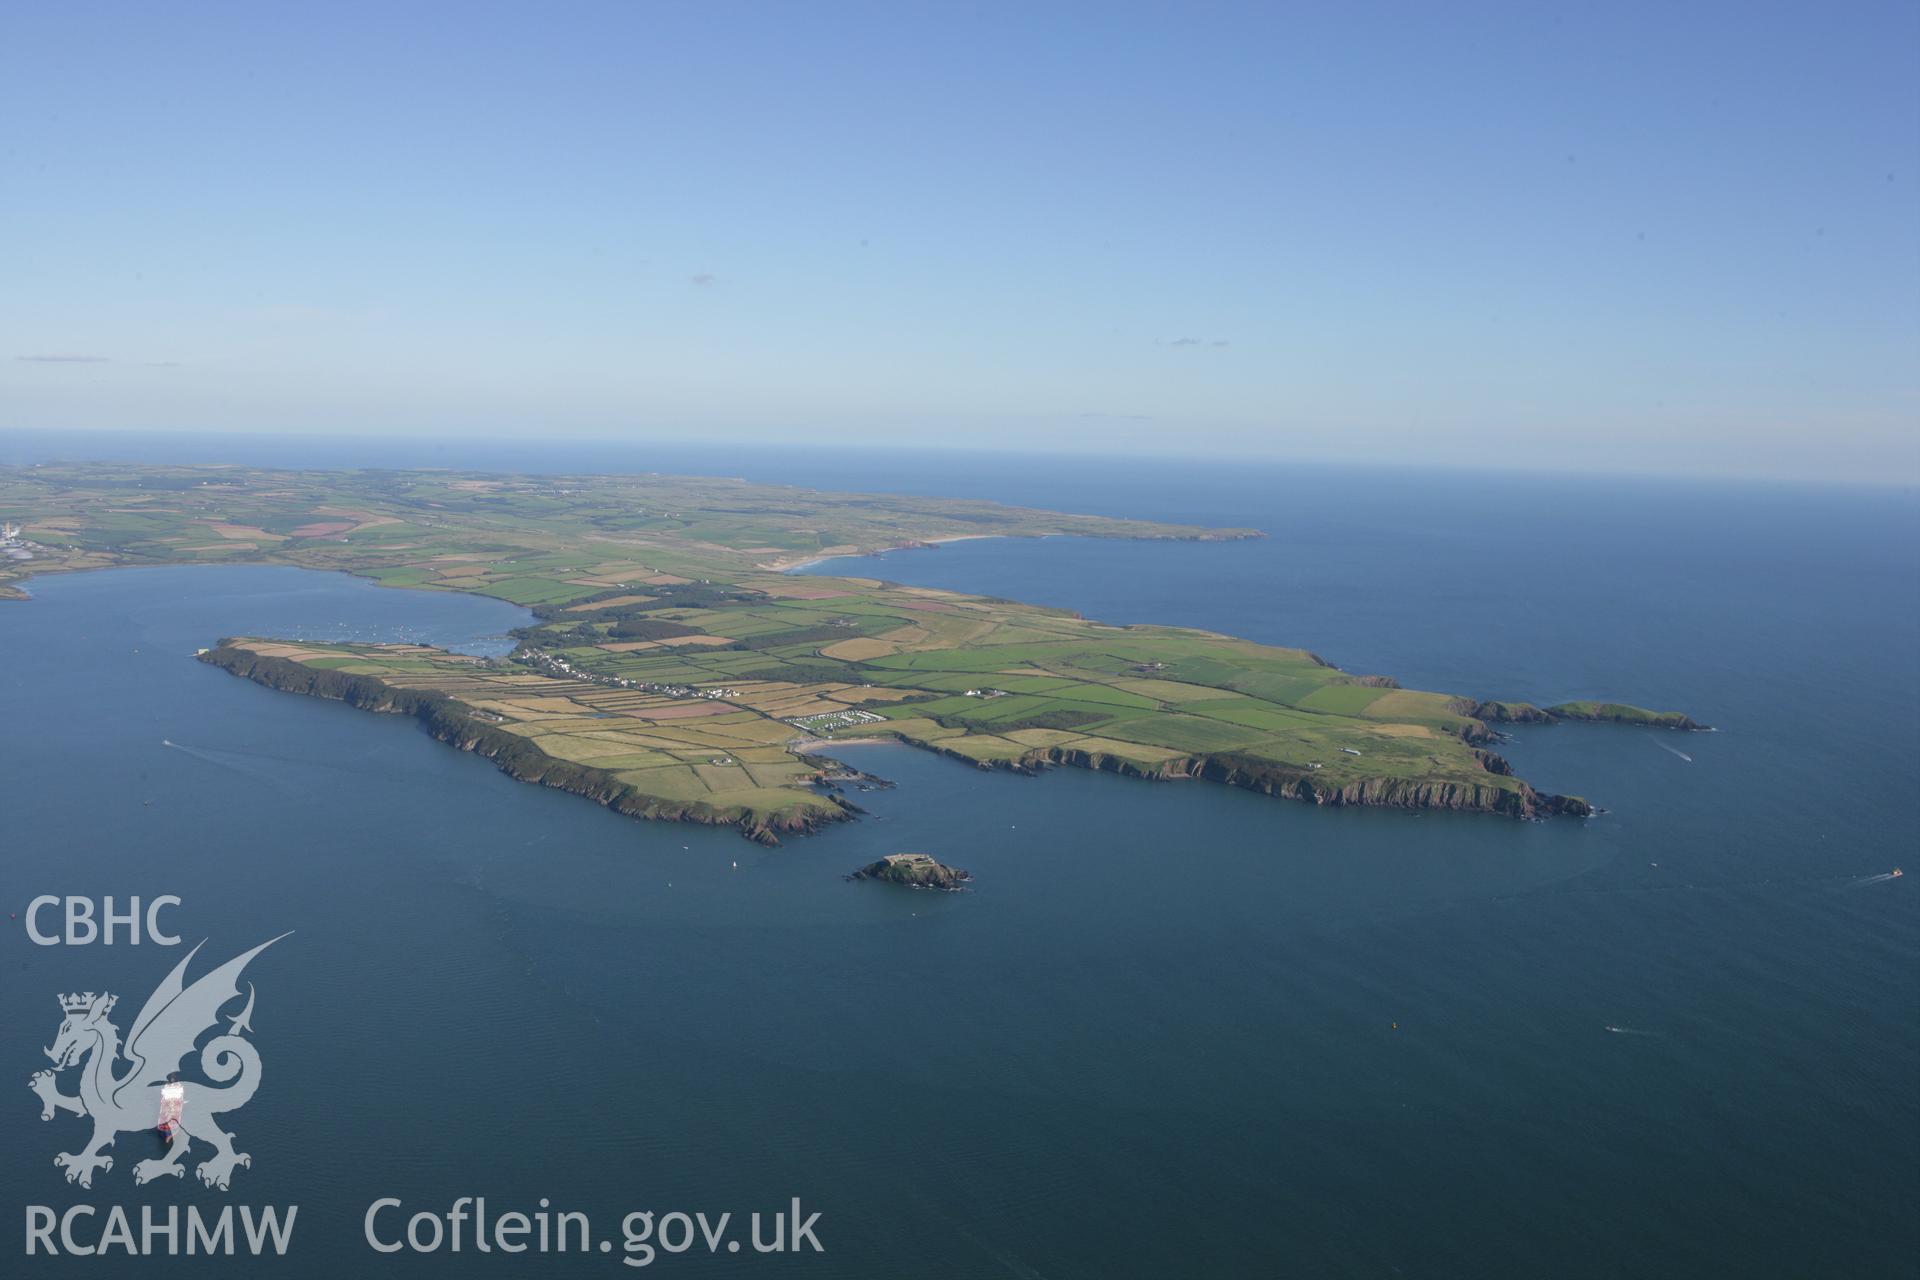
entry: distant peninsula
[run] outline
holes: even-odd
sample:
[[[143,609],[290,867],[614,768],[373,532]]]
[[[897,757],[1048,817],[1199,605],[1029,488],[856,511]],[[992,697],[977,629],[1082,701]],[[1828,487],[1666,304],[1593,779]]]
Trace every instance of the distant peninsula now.
[[[526,606],[535,615],[504,658],[479,658],[411,645],[322,644],[268,637],[229,637],[209,646],[202,660],[262,685],[415,718],[437,739],[488,758],[514,777],[566,790],[636,817],[731,825],[764,844],[851,818],[859,812],[829,782],[839,767],[818,753],[845,740],[893,740],[990,768],[1083,767],[1154,780],[1205,779],[1317,804],[1460,810],[1528,818],[1591,813],[1585,799],[1537,792],[1497,754],[1494,724],[1585,720],[1698,730],[1690,717],[1607,702],[1485,702],[1401,688],[1389,677],[1349,674],[1313,654],[1183,627],[1105,625],[1066,611],[855,577],[792,577],[781,570],[820,558],[984,536],[1214,539],[1260,537],[1258,532],[1049,513],[985,502],[824,492],[722,479],[657,476],[531,476],[442,471],[308,471],[90,464],[0,469],[0,521],[11,527],[0,593],[30,574],[141,564],[267,562],[352,572],[390,586],[480,593]]]

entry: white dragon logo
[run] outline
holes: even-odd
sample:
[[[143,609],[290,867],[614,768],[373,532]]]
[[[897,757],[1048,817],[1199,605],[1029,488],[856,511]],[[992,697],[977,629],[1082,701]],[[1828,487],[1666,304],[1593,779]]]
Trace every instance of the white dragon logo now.
[[[102,1154],[119,1133],[154,1129],[161,1114],[163,1088],[194,1049],[202,1034],[219,1023],[221,1008],[239,996],[238,979],[245,965],[285,933],[241,955],[186,986],[182,978],[204,942],[194,947],[161,983],[137,1015],[123,1049],[118,1029],[108,1018],[118,998],[105,992],[61,996],[64,1018],[53,1046],[44,1051],[56,1066],[33,1074],[28,1085],[42,1100],[44,1122],[61,1110],[93,1118],[93,1137],[80,1151],[54,1156],[69,1182],[90,1188],[95,1170],[111,1171],[112,1157]],[[199,1048],[200,1070],[219,1087],[196,1084],[185,1092],[185,1105],[169,1108],[177,1117],[165,1157],[138,1161],[133,1170],[136,1185],[163,1176],[183,1176],[182,1161],[195,1138],[215,1148],[195,1169],[207,1186],[228,1190],[235,1166],[251,1166],[251,1156],[233,1150],[232,1136],[221,1128],[216,1117],[242,1107],[257,1091],[261,1069],[258,1052],[242,1033],[252,1031],[253,989],[248,983],[247,1004],[225,1033],[215,1035]],[[71,1096],[59,1092],[57,1073],[80,1066],[79,1094]],[[131,1064],[122,1075],[113,1071],[122,1056]]]

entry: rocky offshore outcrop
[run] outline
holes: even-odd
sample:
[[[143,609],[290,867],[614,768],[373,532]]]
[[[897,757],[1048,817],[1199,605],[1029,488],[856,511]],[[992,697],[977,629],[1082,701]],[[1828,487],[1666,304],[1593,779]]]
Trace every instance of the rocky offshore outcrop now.
[[[949,892],[960,891],[965,883],[971,880],[970,873],[940,863],[927,853],[893,853],[852,873],[847,880],[874,880],[915,888],[927,888]]]
[[[310,667],[291,659],[262,655],[224,641],[198,655],[199,660],[269,688],[331,700],[376,713],[412,716],[437,740],[488,759],[513,778],[579,795],[632,818],[737,827],[745,837],[763,845],[778,845],[780,835],[812,833],[833,822],[850,820],[859,810],[837,795],[826,796],[832,809],[803,809],[767,814],[722,810],[696,801],[673,801],[641,792],[612,773],[548,755],[531,741],[476,719],[468,705],[436,693],[394,687],[372,677]]]

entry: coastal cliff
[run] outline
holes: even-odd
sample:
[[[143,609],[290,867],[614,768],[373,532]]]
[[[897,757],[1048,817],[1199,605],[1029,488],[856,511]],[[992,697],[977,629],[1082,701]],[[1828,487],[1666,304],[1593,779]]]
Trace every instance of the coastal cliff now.
[[[550,757],[529,740],[476,719],[473,709],[456,700],[432,692],[396,687],[366,676],[310,667],[289,659],[257,654],[224,641],[199,655],[198,660],[271,689],[342,702],[361,710],[414,717],[435,740],[486,758],[515,780],[551,787],[586,798],[622,814],[640,819],[738,827],[745,837],[763,845],[778,845],[780,835],[812,833],[836,821],[850,820],[858,810],[839,796],[823,797],[833,808],[764,813],[723,809],[696,801],[675,801],[648,795],[619,780],[612,772]]]
[[[1491,776],[1487,782],[1376,777],[1331,784],[1314,771],[1226,753],[1195,754],[1150,767],[1122,756],[1067,747],[1039,748],[1016,758],[985,761],[942,747],[938,741],[902,737],[901,741],[981,767],[1033,773],[1048,765],[1083,768],[1154,781],[1201,779],[1257,791],[1264,794],[1331,807],[1359,806],[1480,812],[1530,820],[1555,815],[1587,817],[1594,811],[1584,798],[1542,793],[1514,776],[1506,761],[1490,752],[1475,751]]]
[[[1485,701],[1473,704],[1468,714],[1488,723],[1553,723],[1563,721],[1624,724],[1696,732],[1710,731],[1712,727],[1701,723],[1682,713],[1673,711],[1654,711],[1627,704],[1589,701],[1568,702],[1543,708],[1524,702]]]

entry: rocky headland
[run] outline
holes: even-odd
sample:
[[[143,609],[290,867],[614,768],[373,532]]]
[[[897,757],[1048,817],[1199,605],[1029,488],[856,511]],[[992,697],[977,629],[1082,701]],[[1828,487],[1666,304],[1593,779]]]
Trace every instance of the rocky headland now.
[[[1550,723],[1565,721],[1624,724],[1696,732],[1709,731],[1713,728],[1677,711],[1654,711],[1628,704],[1591,701],[1568,702],[1542,708],[1526,702],[1484,701],[1473,705],[1469,714],[1487,723]]]

